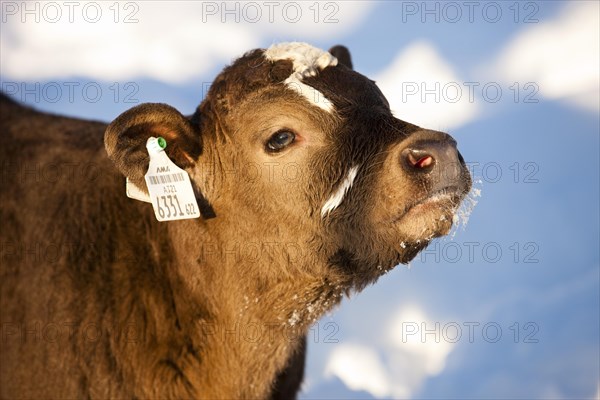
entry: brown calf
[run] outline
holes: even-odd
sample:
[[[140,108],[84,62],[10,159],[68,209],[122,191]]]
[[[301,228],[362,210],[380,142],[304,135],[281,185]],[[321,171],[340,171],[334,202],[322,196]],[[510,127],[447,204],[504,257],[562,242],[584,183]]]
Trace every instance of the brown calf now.
[[[470,178],[453,139],[445,133],[426,130],[393,117],[386,100],[373,81],[352,70],[349,55],[343,46],[325,52],[301,43],[288,43],[248,52],[218,75],[197,111],[188,118],[166,104],[143,104],[125,112],[109,125],[40,113],[1,96],[2,178],[0,189],[2,228],[0,392],[3,398],[294,398],[302,380],[306,331],[322,314],[339,303],[344,293],[361,290],[395,265],[408,262],[435,237],[448,233],[459,204],[470,188]],[[124,177],[145,196],[149,155],[146,145],[149,137],[165,137],[169,159],[188,173],[203,217],[158,223],[151,205],[125,197]]]

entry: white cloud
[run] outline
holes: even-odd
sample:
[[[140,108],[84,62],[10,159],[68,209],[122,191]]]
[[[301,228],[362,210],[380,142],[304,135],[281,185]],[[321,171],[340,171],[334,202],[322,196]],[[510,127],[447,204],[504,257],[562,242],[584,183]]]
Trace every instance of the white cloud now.
[[[440,325],[433,322],[418,308],[414,306],[410,306],[404,308],[392,318],[390,330],[390,339],[393,345],[404,352],[409,354],[420,360],[419,365],[412,365],[411,368],[421,367],[423,373],[433,376],[438,374],[445,368],[445,359],[453,348],[453,344],[444,337],[445,334]],[[415,328],[419,331],[413,332]],[[452,336],[448,332],[448,337]]]
[[[447,130],[459,127],[472,120],[477,114],[477,106],[469,97],[469,89],[453,70],[452,66],[441,57],[429,42],[420,41],[412,44],[403,50],[387,68],[376,76],[375,80],[387,98],[395,115],[399,118],[427,128]]]
[[[56,24],[43,18],[37,23],[22,23],[12,15],[2,27],[3,33],[1,42],[3,58],[1,62],[2,74],[11,78],[27,80],[61,78],[77,75],[107,80],[132,78],[142,76],[172,82],[182,82],[205,73],[213,66],[258,45],[259,38],[239,26],[201,22],[201,5],[195,3],[175,4],[167,9],[165,3],[155,2],[142,2],[134,15],[138,23],[114,23],[114,12],[109,9],[110,3],[101,3],[102,16],[97,23],[87,22],[80,13],[73,12],[74,20],[71,24],[65,14]]]
[[[362,345],[345,343],[338,346],[333,350],[327,363],[325,370],[325,377],[336,376],[342,380],[348,388],[356,391],[360,390],[367,391],[377,397],[384,397],[390,394],[390,380],[383,365],[379,356],[375,350],[370,347]]]
[[[600,110],[599,90],[600,84],[600,23],[599,19],[600,3],[593,1],[582,1],[568,3],[558,18],[537,24],[521,32],[503,49],[488,73],[508,83],[519,82],[536,82],[539,86],[539,93],[546,98],[565,100],[578,107],[594,111]]]
[[[375,397],[409,398],[417,392],[427,378],[437,375],[444,370],[447,358],[454,346],[444,335],[443,330],[428,318],[422,310],[415,306],[402,309],[391,319],[388,328],[389,336],[385,342],[377,348],[370,345],[355,343],[347,343],[337,346],[331,353],[326,365],[325,377],[337,376],[349,389],[366,391]],[[428,334],[422,337],[423,329],[428,329]]]
[[[445,332],[441,325],[434,322],[420,309],[414,306],[409,306],[402,309],[392,317],[389,329],[390,334],[389,339],[393,351],[390,352],[389,369],[395,378],[396,386],[393,393],[397,396],[403,395],[407,397],[415,393],[422,385],[427,378],[440,374],[445,369],[447,357],[455,346],[449,340],[454,333],[451,329]]]
[[[276,34],[283,38],[296,35],[304,39],[330,37],[332,41],[341,34],[356,27],[371,6],[363,3],[354,4],[334,3],[334,8],[321,4],[294,2],[133,2],[139,8],[126,7],[121,3],[117,17],[113,2],[94,2],[100,7],[101,17],[93,23],[96,7],[86,7],[86,1],[71,9],[60,2],[55,2],[61,15],[58,19],[56,10],[42,2],[11,2],[10,10],[3,2],[3,19],[0,46],[2,55],[0,66],[4,78],[27,80],[62,78],[80,76],[108,80],[115,80],[148,77],[172,83],[181,83],[200,76],[213,68],[230,61],[248,50],[270,44],[264,40]],[[128,15],[138,21],[133,23],[123,23]],[[286,6],[293,3],[301,8]],[[25,7],[32,12],[24,14]]]

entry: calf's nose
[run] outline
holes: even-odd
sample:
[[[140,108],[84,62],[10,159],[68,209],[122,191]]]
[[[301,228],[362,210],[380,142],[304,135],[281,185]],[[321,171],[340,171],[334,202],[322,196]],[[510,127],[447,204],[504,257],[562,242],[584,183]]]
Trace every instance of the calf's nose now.
[[[434,135],[429,134],[428,137],[419,140],[413,141],[405,148],[400,153],[400,163],[403,169],[410,175],[416,178],[429,181],[431,185],[431,190],[437,190],[452,186],[458,186],[460,181],[463,161],[461,156],[456,147],[456,142],[449,136],[444,134]]]

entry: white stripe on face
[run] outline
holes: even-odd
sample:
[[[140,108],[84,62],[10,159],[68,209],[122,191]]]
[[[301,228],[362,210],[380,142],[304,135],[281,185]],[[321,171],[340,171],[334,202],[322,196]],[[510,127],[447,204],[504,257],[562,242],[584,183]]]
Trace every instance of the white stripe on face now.
[[[346,194],[353,184],[357,174],[358,166],[353,166],[348,172],[347,176],[344,180],[340,185],[336,191],[325,203],[322,208],[321,213],[321,217],[323,218],[331,212],[335,210],[342,202]]]

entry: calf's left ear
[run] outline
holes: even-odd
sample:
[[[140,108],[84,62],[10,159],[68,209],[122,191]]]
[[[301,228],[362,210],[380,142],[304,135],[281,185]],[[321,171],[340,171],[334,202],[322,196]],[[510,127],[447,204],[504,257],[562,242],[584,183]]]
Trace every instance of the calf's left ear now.
[[[174,108],[166,104],[154,103],[146,103],[135,107],[125,112],[115,119],[106,129],[104,139],[105,147],[109,157],[122,174],[127,177],[139,188],[146,188],[144,177],[147,171],[149,163],[149,157],[146,147],[146,143],[149,137],[163,137],[167,142],[166,153],[175,164],[184,169],[192,167],[200,155],[201,151],[201,137],[199,129]]]
[[[329,53],[338,59],[338,63],[347,67],[350,69],[353,69],[353,66],[351,58],[350,52],[346,46],[340,45],[336,45],[329,49]]]

